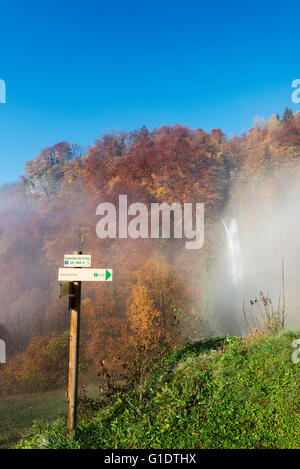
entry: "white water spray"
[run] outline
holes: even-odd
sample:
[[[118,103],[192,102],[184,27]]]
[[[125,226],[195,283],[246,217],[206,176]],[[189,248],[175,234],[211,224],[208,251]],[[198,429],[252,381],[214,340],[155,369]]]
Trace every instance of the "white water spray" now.
[[[241,282],[242,278],[242,272],[241,253],[237,220],[236,222],[236,218],[233,218],[228,227],[222,217],[222,222],[224,226],[226,233],[227,237],[228,251],[230,266],[230,271],[233,284],[237,285]]]

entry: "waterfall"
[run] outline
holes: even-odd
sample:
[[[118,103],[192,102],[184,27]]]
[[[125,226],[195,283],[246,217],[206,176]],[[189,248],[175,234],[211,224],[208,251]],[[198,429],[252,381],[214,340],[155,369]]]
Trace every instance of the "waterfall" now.
[[[226,238],[222,244],[219,260],[214,282],[215,288],[215,309],[217,321],[217,329],[219,334],[224,334],[243,335],[245,326],[242,314],[243,296],[243,288],[242,253],[238,225],[236,218],[232,218],[225,222],[223,218],[221,220],[225,230]]]
[[[241,281],[242,277],[242,272],[241,253],[239,237],[238,226],[236,218],[233,218],[228,227],[222,217],[222,222],[226,231],[227,239],[228,252],[230,273],[233,284],[237,286]]]

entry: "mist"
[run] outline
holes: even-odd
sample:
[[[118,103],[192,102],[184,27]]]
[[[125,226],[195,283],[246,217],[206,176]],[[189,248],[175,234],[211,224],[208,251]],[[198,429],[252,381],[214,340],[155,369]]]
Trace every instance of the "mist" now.
[[[242,312],[244,302],[246,309],[250,308],[250,302],[262,291],[266,297],[270,298],[276,311],[280,294],[282,303],[282,258],[284,262],[284,280],[286,307],[286,327],[292,327],[299,326],[300,308],[300,214],[299,210],[300,190],[300,167],[291,169],[282,169],[273,175],[258,179],[254,178],[248,182],[241,179],[232,186],[229,202],[219,222],[220,241],[221,247],[215,275],[216,311],[222,331],[226,333],[246,334],[246,327]]]

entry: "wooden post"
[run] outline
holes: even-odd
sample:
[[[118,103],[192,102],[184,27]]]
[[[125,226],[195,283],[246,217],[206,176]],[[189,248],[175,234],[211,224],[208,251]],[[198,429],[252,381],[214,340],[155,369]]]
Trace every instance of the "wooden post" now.
[[[80,333],[80,317],[81,295],[81,281],[73,282],[73,296],[71,296],[69,300],[70,312],[70,341],[69,364],[68,398],[68,431],[69,437],[73,435],[76,429],[77,406],[78,384],[79,347]],[[77,251],[73,254],[83,254]]]

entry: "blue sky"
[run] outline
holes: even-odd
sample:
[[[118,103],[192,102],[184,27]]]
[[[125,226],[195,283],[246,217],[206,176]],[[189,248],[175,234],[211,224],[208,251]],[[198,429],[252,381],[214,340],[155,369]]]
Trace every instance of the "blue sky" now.
[[[145,125],[150,128],[177,123],[207,130],[219,127],[229,135],[249,129],[255,116],[269,117],[274,112],[282,112],[287,105],[296,111],[300,107],[291,102],[291,82],[300,76],[299,45],[300,4],[288,1],[217,2],[186,1],[109,1],[15,1],[0,2],[0,78],[5,80],[7,88],[7,104],[0,104],[0,150],[1,164],[0,183],[15,181],[24,171],[25,160],[34,158],[41,148],[65,140],[88,146],[102,133],[111,129],[132,130]]]

